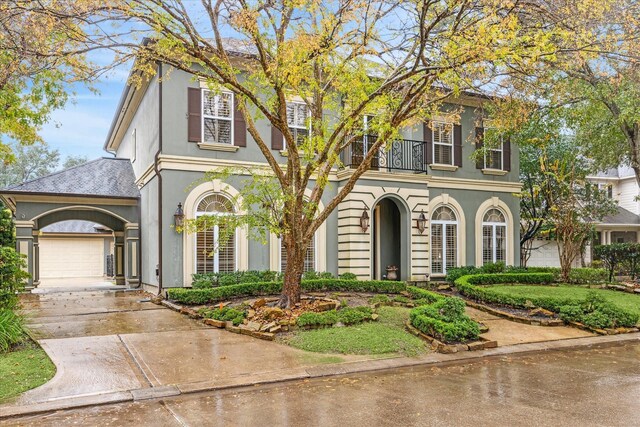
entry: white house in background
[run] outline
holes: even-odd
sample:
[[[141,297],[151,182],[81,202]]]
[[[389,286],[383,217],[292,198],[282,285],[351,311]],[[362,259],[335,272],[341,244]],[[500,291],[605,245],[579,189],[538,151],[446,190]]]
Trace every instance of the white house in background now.
[[[628,243],[637,243],[640,230],[640,189],[635,178],[634,170],[627,166],[620,166],[587,178],[591,181],[597,183],[600,189],[607,192],[609,196],[618,202],[618,212],[614,215],[607,217],[600,223],[595,226],[596,230],[595,244]],[[555,240],[544,237],[540,237],[534,242],[531,257],[527,265],[532,266],[559,266],[558,248]],[[591,262],[592,255],[590,246],[585,252],[585,263]],[[582,260],[578,259],[574,262],[574,266],[581,266]]]

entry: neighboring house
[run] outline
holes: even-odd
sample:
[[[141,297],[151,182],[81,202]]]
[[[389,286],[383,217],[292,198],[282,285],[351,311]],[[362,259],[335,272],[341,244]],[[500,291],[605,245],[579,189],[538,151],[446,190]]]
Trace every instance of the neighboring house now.
[[[403,139],[393,143],[388,153],[381,153],[350,194],[318,230],[307,254],[305,270],[327,271],[337,274],[352,272],[362,279],[386,277],[386,266],[396,265],[401,279],[416,280],[444,277],[447,268],[501,261],[511,264],[519,262],[519,201],[513,194],[519,192],[517,150],[507,141],[476,163],[470,159],[483,137],[482,106],[487,98],[466,94],[443,108],[461,107],[460,124],[446,123],[439,117],[424,117],[430,123],[403,130]],[[234,96],[232,92],[213,93],[187,73],[171,69],[170,77],[159,82],[157,75],[140,87],[126,86],[104,145],[117,159],[100,159],[128,167],[135,186],[126,190],[127,194],[139,191],[135,218],[114,211],[122,207],[125,199],[102,197],[102,205],[96,204],[97,196],[83,203],[85,211],[111,211],[119,217],[106,226],[114,230],[116,241],[116,265],[124,265],[124,278],[130,283],[142,283],[147,290],[190,285],[193,273],[242,270],[282,270],[286,264],[278,237],[273,234],[266,245],[250,239],[246,229],[238,228],[233,238],[212,255],[210,249],[218,234],[217,228],[193,234],[177,233],[173,227],[175,213],[180,203],[187,218],[208,215],[241,213],[231,198],[238,195],[240,180],[236,175],[227,181],[200,182],[204,173],[217,167],[234,165],[257,166],[267,163],[247,131],[244,119],[234,107]],[[325,205],[339,190],[368,148],[365,136],[342,154],[343,167],[334,171],[322,201]],[[31,233],[40,226],[29,212],[26,219],[20,213],[28,210],[24,187],[2,192],[3,197],[12,201],[20,226]],[[257,124],[264,139],[270,142],[273,154],[284,162],[286,154],[282,134],[264,120]],[[306,105],[292,99],[288,107],[291,126],[300,136],[305,134]],[[366,231],[360,227],[360,218],[366,212],[371,219],[371,225]],[[423,214],[427,226],[421,230],[416,225]]]
[[[629,167],[621,166],[587,177],[590,181],[597,184],[602,191],[606,191],[609,197],[615,199],[618,204],[617,214],[605,217],[602,222],[595,225],[596,235],[594,241],[594,246],[600,244],[623,243],[637,243],[640,230],[640,189],[637,183],[634,171]],[[559,266],[558,250],[556,241],[547,237],[539,237],[533,244],[531,257],[528,263],[529,266]],[[592,244],[585,249],[584,263],[589,264],[593,258]],[[578,259],[574,261],[574,266],[581,266],[582,260]]]

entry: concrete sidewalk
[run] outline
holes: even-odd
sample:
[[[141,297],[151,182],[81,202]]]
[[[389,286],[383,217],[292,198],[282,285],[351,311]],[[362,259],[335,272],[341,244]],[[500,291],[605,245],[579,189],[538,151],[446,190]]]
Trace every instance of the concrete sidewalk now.
[[[0,407],[0,418],[77,407],[156,398],[205,391],[310,378],[441,363],[462,363],[476,358],[595,345],[605,345],[640,340],[640,334],[617,336],[579,338],[506,346],[480,352],[467,352],[450,355],[430,354],[418,358],[328,355],[306,352],[273,342],[268,342],[211,328],[165,308],[144,301],[141,294],[133,292],[101,292],[30,295],[24,302],[25,311],[29,313],[31,326],[58,369],[55,377],[48,383],[24,394],[14,401]],[[516,324],[522,327],[561,334],[554,339],[569,337],[559,328],[547,328]],[[494,326],[496,333],[501,326]],[[511,326],[515,323],[506,321]]]

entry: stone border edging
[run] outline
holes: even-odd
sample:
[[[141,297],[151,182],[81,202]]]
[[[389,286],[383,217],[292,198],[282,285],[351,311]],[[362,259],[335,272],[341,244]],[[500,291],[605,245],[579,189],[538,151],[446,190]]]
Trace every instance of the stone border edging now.
[[[406,329],[412,334],[429,342],[431,345],[432,350],[440,353],[449,354],[457,353],[463,351],[475,351],[498,347],[497,341],[489,340],[479,337],[479,340],[466,343],[450,344],[445,343],[420,331],[411,324],[409,320],[405,324]]]
[[[546,326],[550,327],[559,326],[563,326],[566,324],[560,319],[546,319],[536,320],[516,315],[476,302],[466,298],[463,298],[466,304],[471,307],[490,314],[505,318],[518,323],[527,324],[534,326]]]

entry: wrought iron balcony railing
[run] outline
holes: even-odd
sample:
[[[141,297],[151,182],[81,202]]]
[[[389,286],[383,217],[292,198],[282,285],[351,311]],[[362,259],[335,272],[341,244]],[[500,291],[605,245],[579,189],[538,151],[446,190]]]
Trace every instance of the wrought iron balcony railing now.
[[[402,171],[427,172],[426,152],[427,148],[426,142],[413,140],[394,140],[389,146],[382,149],[375,153],[370,166],[371,170],[393,171],[394,170]],[[369,135],[365,135],[346,147],[341,154],[341,161],[345,167],[355,168],[361,165],[366,155],[369,151],[369,147],[376,141],[376,136]]]

